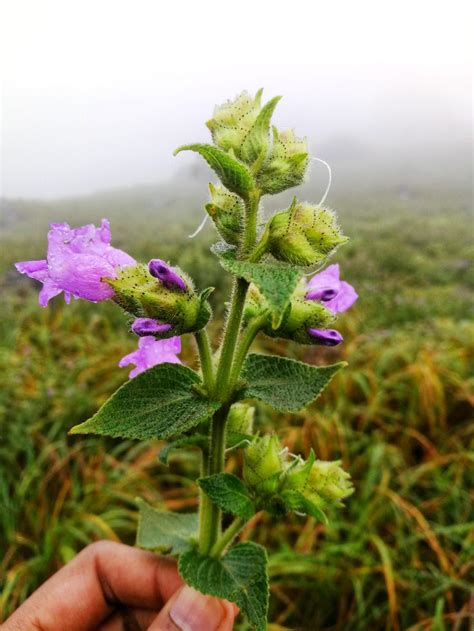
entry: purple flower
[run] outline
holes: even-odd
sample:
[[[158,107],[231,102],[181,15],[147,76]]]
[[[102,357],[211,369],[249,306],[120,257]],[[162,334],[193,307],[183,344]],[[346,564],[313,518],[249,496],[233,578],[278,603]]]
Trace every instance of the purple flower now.
[[[186,291],[187,287],[185,282],[165,261],[158,259],[153,259],[148,263],[150,274],[160,280],[167,289],[178,289],[181,291]]]
[[[168,332],[173,326],[169,324],[161,324],[155,320],[150,318],[136,318],[131,327],[132,332],[141,337],[156,334]]]
[[[320,345],[327,346],[335,346],[339,344],[343,341],[343,337],[337,330],[329,329],[321,329],[309,328],[308,332],[311,336],[317,340]]]
[[[110,299],[113,295],[113,290],[107,283],[101,282],[103,278],[116,278],[118,268],[136,265],[136,261],[126,253],[110,245],[111,237],[109,221],[103,218],[100,228],[96,228],[92,223],[72,230],[67,223],[51,223],[48,235],[47,259],[21,262],[17,263],[16,267],[19,272],[43,283],[39,296],[39,305],[46,307],[50,299],[64,291],[65,300],[68,304],[72,296],[95,302]]]
[[[157,340],[151,336],[146,336],[139,339],[137,350],[123,357],[118,364],[120,368],[134,363],[136,367],[128,374],[131,379],[140,373],[158,364],[167,362],[170,363],[182,363],[177,355],[181,350],[181,342],[180,337],[174,337],[163,340]]]
[[[306,294],[306,299],[311,300],[317,300],[323,302],[325,306],[334,313],[338,313],[343,312],[350,308],[358,298],[358,295],[353,287],[349,283],[340,280],[339,264],[334,264],[329,266],[321,272],[313,276],[307,285],[308,290]]]

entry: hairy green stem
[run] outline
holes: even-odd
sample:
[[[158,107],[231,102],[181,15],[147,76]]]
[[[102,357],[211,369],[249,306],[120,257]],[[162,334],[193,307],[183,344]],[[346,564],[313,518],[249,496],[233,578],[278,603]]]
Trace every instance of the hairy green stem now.
[[[219,400],[223,405],[213,416],[211,424],[209,448],[209,455],[207,463],[206,474],[211,475],[223,472],[225,461],[226,424],[229,408],[233,385],[231,377],[233,369],[234,357],[239,337],[244,306],[249,283],[240,277],[234,281],[231,300],[231,304],[221,347],[219,363],[214,383],[210,393],[214,399]],[[222,544],[217,545],[221,531],[221,510],[207,498],[203,493],[201,496],[200,517],[199,549],[202,554],[208,554],[217,546],[217,555],[228,544],[236,533],[226,531]],[[255,246],[258,210],[260,191],[254,190],[245,203],[245,224],[243,237],[238,257],[245,260]],[[210,360],[206,355],[209,344],[196,336],[204,373],[204,364]]]
[[[267,321],[269,312],[266,311],[252,319],[243,334],[235,356],[230,379],[230,389],[232,390],[237,382],[244,362],[249,349],[256,336],[263,327]]]
[[[234,538],[241,530],[247,521],[241,517],[237,517],[222,534],[219,539],[215,542],[210,551],[210,556],[215,558],[219,557],[226,548],[232,541]]]
[[[205,473],[207,475],[212,475],[220,472],[224,469],[225,455],[226,420],[230,405],[224,405],[214,414],[211,424],[210,445],[209,456]],[[220,535],[221,525],[221,511],[209,498],[205,493],[202,493],[200,498],[202,503],[200,506],[200,520],[199,549],[202,554],[208,554],[216,541]]]
[[[212,352],[208,334],[205,328],[195,332],[195,338],[197,343],[203,379],[205,385],[210,393],[213,392],[214,386],[214,375],[212,357]]]
[[[199,540],[199,549],[201,553],[205,554],[209,546],[209,542],[206,536],[214,530],[213,521],[212,502],[203,490],[202,488],[199,488],[199,531],[200,535]],[[201,457],[200,476],[204,477],[208,475],[209,447],[201,449]]]
[[[269,238],[270,234],[268,227],[267,227],[260,240],[255,247],[249,258],[249,261],[254,263],[259,261],[262,257],[267,251]]]
[[[240,258],[247,258],[254,247],[256,239],[257,230],[258,210],[260,198],[260,190],[255,190],[250,194],[248,199],[245,202],[245,224],[243,237],[240,249]]]
[[[215,389],[218,400],[222,401],[226,401],[230,395],[229,386],[229,382],[235,350],[240,330],[241,320],[247,291],[249,285],[247,281],[239,278],[235,282],[232,297],[231,304],[224,337],[216,379]]]

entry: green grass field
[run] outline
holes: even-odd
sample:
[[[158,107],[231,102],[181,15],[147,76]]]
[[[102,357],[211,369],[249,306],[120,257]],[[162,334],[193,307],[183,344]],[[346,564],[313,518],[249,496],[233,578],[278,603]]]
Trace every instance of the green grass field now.
[[[374,195],[337,198],[342,226],[352,241],[336,255],[346,279],[356,286],[361,300],[339,322],[346,341],[336,349],[309,348],[259,337],[258,346],[321,365],[345,358],[350,365],[307,412],[294,415],[275,415],[267,408],[258,406],[258,426],[267,429],[274,427],[290,450],[307,454],[312,446],[321,459],[341,459],[354,478],[355,491],[344,510],[333,513],[328,528],[309,518],[293,516],[278,524],[259,513],[242,534],[268,546],[270,555],[272,631],[287,629],[346,631],[465,630],[472,624],[474,571],[473,362],[474,331],[472,289],[472,223],[468,195],[418,192],[406,199],[387,190]],[[224,315],[220,302],[229,283],[207,250],[214,237],[210,228],[191,242],[185,236],[200,218],[195,205],[184,210],[185,203],[173,198],[157,209],[152,188],[127,193],[53,203],[7,202],[3,207],[1,260],[2,317],[0,429],[0,620],[17,607],[37,586],[88,543],[103,537],[133,543],[137,518],[134,497],[142,496],[152,503],[176,510],[194,510],[197,502],[196,486],[197,454],[192,451],[175,453],[168,468],[157,462],[159,445],[66,435],[69,428],[90,416],[127,376],[127,370],[117,368],[117,361],[136,344],[125,325],[127,319],[112,305],[74,301],[68,308],[59,297],[46,310],[37,306],[37,287],[12,269],[12,262],[44,256],[48,220],[67,220],[75,225],[107,216],[111,219],[114,242],[137,258],[166,257],[191,272],[200,287],[216,286],[215,313]],[[191,364],[195,361],[193,341],[185,338],[183,358]],[[233,455],[228,464],[229,470],[238,465]]]

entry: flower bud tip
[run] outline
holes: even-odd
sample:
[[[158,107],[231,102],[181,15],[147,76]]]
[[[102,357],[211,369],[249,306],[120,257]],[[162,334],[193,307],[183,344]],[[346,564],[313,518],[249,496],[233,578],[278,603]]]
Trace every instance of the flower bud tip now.
[[[308,331],[309,335],[316,339],[321,345],[326,346],[335,346],[339,344],[343,341],[343,336],[337,331],[333,329],[321,329],[310,328]]]
[[[148,265],[150,274],[160,280],[167,289],[174,289],[176,288],[182,291],[186,291],[187,289],[185,281],[164,261],[159,259],[152,259]]]

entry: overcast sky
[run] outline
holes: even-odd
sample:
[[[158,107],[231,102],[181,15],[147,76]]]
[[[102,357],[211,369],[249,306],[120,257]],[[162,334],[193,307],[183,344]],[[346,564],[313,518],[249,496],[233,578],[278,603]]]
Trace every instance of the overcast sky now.
[[[182,143],[209,139],[204,123],[215,105],[245,89],[255,91],[263,85],[267,97],[283,94],[274,122],[291,127],[315,141],[315,151],[333,138],[354,138],[363,142],[375,142],[387,150],[405,143],[427,144],[442,138],[465,141],[470,132],[471,88],[469,59],[470,27],[473,15],[468,0],[349,1],[327,0],[258,1],[186,0],[168,3],[157,0],[0,0],[0,58],[2,82],[0,193],[6,196],[56,197],[163,179],[192,156],[172,157],[172,150]]]

